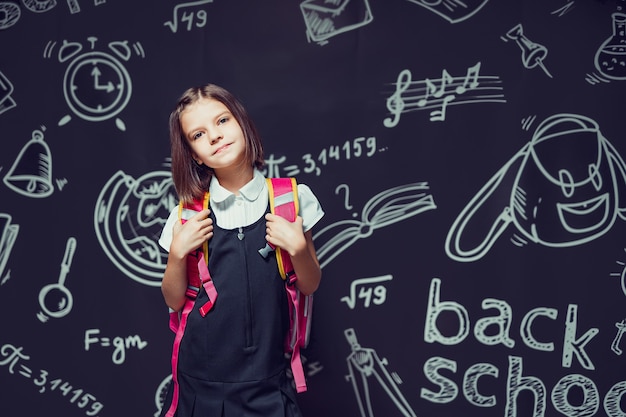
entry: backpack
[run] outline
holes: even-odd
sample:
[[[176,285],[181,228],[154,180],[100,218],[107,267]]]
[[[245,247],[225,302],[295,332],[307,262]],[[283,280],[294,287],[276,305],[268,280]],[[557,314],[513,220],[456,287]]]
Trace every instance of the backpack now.
[[[285,283],[285,287],[289,302],[290,325],[288,334],[285,343],[285,352],[291,355],[291,367],[298,394],[307,390],[300,352],[300,349],[308,347],[311,324],[311,319],[313,303],[313,294],[307,296],[301,293],[295,285],[297,278],[289,254],[279,248],[267,243],[265,247],[259,250],[262,256],[268,257],[269,253],[268,247],[275,249],[279,272]],[[279,215],[291,222],[294,222],[299,211],[299,205],[297,191],[297,184],[295,178],[266,178],[269,193],[270,211],[274,214]]]
[[[259,249],[260,255],[266,258],[274,253],[277,261],[279,271],[284,283],[289,306],[290,324],[288,334],[285,341],[285,353],[291,356],[291,369],[298,394],[307,390],[300,349],[308,346],[310,332],[313,295],[305,295],[300,292],[295,285],[297,278],[289,254],[278,247],[266,243],[265,247]],[[206,240],[197,255],[191,254],[187,256],[188,271],[193,271],[188,276],[187,300],[181,312],[170,311],[170,329],[176,334],[172,356],[173,379],[174,387],[172,407],[166,416],[173,415],[178,395],[178,388],[176,372],[179,345],[183,335],[187,316],[193,307],[195,299],[202,286],[209,296],[209,301],[200,307],[200,312],[203,317],[210,311],[218,296],[217,291],[211,279],[208,269],[208,244]],[[297,191],[297,184],[295,178],[266,178],[271,213],[281,216],[291,222],[295,220],[299,210],[299,205]],[[179,206],[179,218],[182,223],[199,211],[209,207],[209,195],[207,191],[203,198],[186,205],[181,202]]]

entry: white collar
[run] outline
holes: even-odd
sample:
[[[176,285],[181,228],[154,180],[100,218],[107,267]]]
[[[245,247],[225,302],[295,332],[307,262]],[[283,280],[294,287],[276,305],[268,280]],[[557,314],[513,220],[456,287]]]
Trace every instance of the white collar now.
[[[239,190],[239,193],[246,199],[250,201],[255,201],[259,196],[265,187],[266,185],[265,178],[261,172],[254,168],[253,178]],[[209,189],[211,201],[212,200],[217,203],[223,202],[230,198],[234,198],[235,194],[220,185],[218,179],[214,176],[213,176],[210,183]]]

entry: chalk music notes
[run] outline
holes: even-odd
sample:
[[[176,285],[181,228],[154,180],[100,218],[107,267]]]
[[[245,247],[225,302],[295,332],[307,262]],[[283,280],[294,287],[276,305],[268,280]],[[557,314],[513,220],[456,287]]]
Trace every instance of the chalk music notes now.
[[[387,99],[387,107],[393,116],[385,119],[383,123],[387,128],[395,127],[399,121],[400,115],[404,110],[405,104],[402,98],[402,94],[410,87],[412,76],[409,70],[406,69],[401,71],[397,78],[396,87],[396,92]]]
[[[405,69],[400,72],[395,83],[396,90],[388,98],[386,104],[391,116],[384,119],[383,123],[387,128],[395,127],[399,122],[401,114],[411,111],[426,109],[430,110],[430,121],[445,121],[447,105],[482,102],[506,102],[502,93],[501,82],[498,77],[480,75],[481,62],[467,68],[466,75],[459,77],[454,77],[446,69],[442,70],[441,78],[413,82],[410,70]],[[469,92],[480,90],[480,95],[468,95]]]
[[[461,85],[456,86],[455,92],[460,95],[466,93],[469,89],[473,89],[477,88],[479,84],[478,80],[480,69],[481,63],[479,62],[473,66],[468,68],[466,75]]]

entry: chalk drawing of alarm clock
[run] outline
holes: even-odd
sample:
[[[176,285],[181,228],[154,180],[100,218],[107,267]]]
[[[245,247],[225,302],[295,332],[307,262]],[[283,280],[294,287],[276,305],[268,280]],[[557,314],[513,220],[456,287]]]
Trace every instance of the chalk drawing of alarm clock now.
[[[93,51],[77,57],[67,68],[64,80],[64,93],[68,104],[74,113],[88,121],[99,121],[108,119],[118,114],[130,100],[131,92],[131,81],[127,72],[119,61],[110,55],[97,51]]]
[[[603,235],[612,228],[617,218],[626,219],[626,164],[611,143],[602,135],[596,122],[584,116],[573,114],[556,114],[543,121],[536,129],[531,140],[506,163],[482,188],[471,200],[455,220],[448,233],[445,244],[445,249],[448,256],[456,261],[469,262],[482,258],[511,224],[517,232],[512,240],[518,247],[531,242],[550,247],[571,247],[589,242]]]
[[[139,44],[134,44],[132,49],[126,41],[109,42],[108,46],[110,53],[94,50],[97,39],[93,37],[88,37],[92,50],[83,53],[83,46],[78,42],[71,42],[64,40],[59,49],[58,58],[60,62],[69,62],[63,80],[63,90],[65,99],[72,113],[85,120],[93,122],[98,122],[110,119],[118,115],[126,106],[129,102],[132,94],[132,82],[130,76],[123,63],[129,60],[134,49],[137,54],[143,56],[143,50]],[[43,56],[51,56],[56,43],[48,43]],[[64,115],[59,122],[59,127],[67,124],[71,119],[71,115]],[[120,130],[125,131],[125,124],[120,118],[116,118],[115,123]]]

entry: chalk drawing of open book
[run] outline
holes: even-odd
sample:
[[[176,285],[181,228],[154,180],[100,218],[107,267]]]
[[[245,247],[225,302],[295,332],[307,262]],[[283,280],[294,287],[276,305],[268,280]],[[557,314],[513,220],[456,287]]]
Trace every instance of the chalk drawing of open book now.
[[[358,240],[372,235],[373,231],[393,224],[426,211],[436,208],[433,197],[429,192],[429,185],[425,182],[419,182],[394,187],[377,194],[368,201],[363,208],[360,220],[344,220],[328,225],[313,236],[317,248],[317,256],[320,261],[322,268]]]

